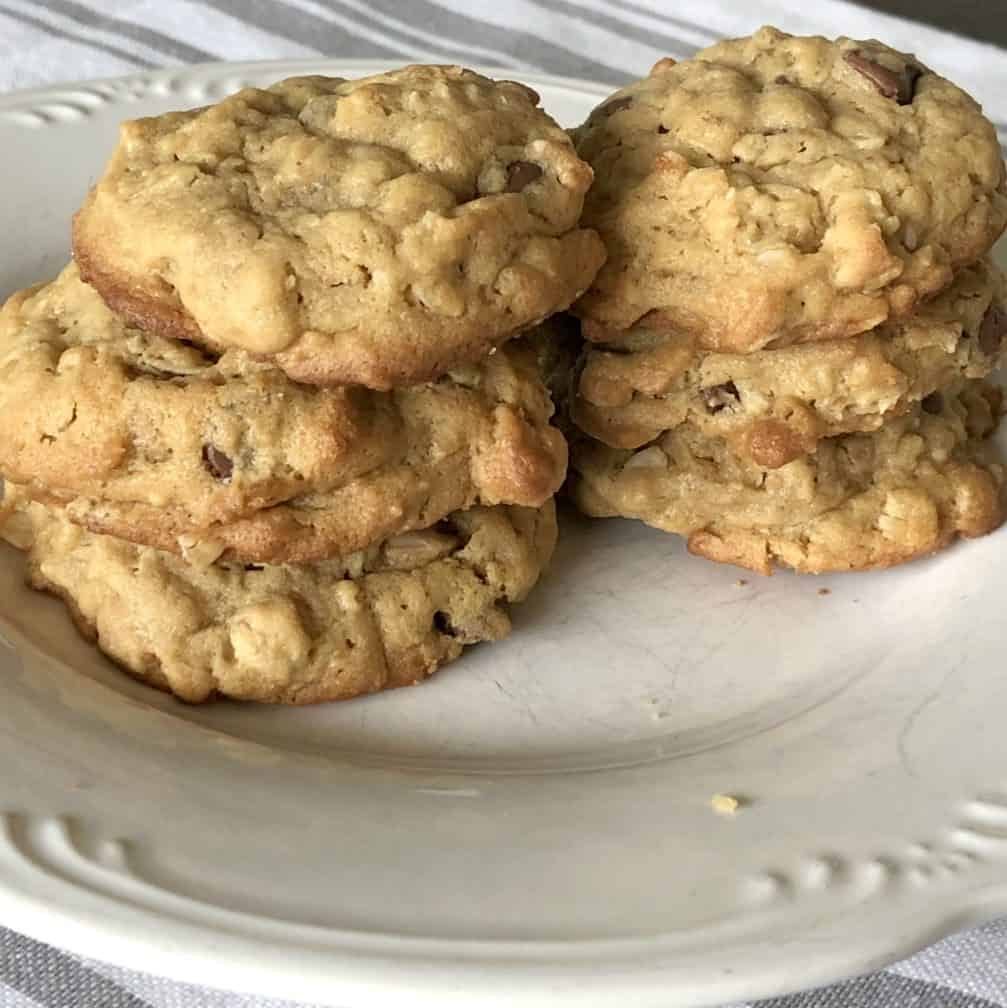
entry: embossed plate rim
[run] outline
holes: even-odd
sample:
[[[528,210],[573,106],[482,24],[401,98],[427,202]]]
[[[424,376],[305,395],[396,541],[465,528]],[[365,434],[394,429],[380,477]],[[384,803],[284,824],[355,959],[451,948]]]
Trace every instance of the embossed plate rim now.
[[[313,1001],[347,1004],[469,1005],[476,996],[486,1005],[625,1005],[692,1005],[774,994],[877,966],[914,950],[952,929],[1007,910],[1007,789],[934,803],[934,816],[916,839],[881,845],[869,858],[810,848],[794,863],[763,865],[763,872],[739,877],[738,894],[746,912],[714,918],[706,925],[636,936],[526,940],[417,934],[388,927],[335,928],[285,916],[237,909],[209,893],[202,901],[174,892],[155,875],[163,866],[141,860],[163,853],[142,829],[124,829],[111,813],[112,777],[60,794],[29,788],[34,779],[22,767],[22,790],[14,773],[0,776],[0,910],[4,921],[40,939],[133,968],[142,965],[185,980]],[[388,67],[384,61],[315,60],[207,65],[41,89],[0,97],[0,124],[35,135],[85,134],[89,110],[128,115],[153,87],[159,99],[203,101],[228,82],[323,70],[355,75]],[[654,785],[664,769],[650,764],[532,781],[518,773],[493,785],[504,794],[525,787],[550,797],[609,787],[614,801],[627,782]],[[183,723],[165,746],[222,774],[267,758],[268,750]],[[465,802],[465,778],[430,770],[411,775],[397,769],[363,768],[375,781],[407,784],[446,820]],[[595,99],[610,90],[602,85],[509,70],[494,72]],[[708,815],[711,840],[750,829],[764,813],[757,805],[728,823],[688,804],[691,819]],[[703,771],[707,753],[681,759],[698,779],[678,783],[690,801],[705,802],[718,775]],[[109,689],[90,680],[65,700],[69,706],[108,703]],[[17,660],[0,647],[0,700],[14,696]],[[167,716],[137,708],[135,748]],[[94,750],[138,755],[111,733]],[[63,673],[25,651],[32,676]],[[54,744],[41,722],[34,727],[39,754]],[[12,123],[9,113],[39,111],[45,116]],[[82,713],[78,742],[95,729]],[[55,731],[64,715],[53,704],[50,724]],[[0,734],[0,755],[18,756]],[[674,846],[668,850],[668,868],[675,870]],[[797,746],[801,731],[785,736]],[[813,720],[820,710],[794,719]],[[90,88],[91,99],[74,104]]]
[[[239,88],[243,79],[263,80],[298,74],[324,73],[338,66],[342,76],[365,76],[399,66],[394,61],[367,59],[318,59],[297,60],[259,60],[207,63],[142,72],[136,74],[92,79],[23,89],[0,95],[0,113],[38,110],[40,106],[68,103],[76,96],[87,93],[94,104],[82,103],[85,107],[67,119],[54,118],[51,124],[83,118],[93,109],[115,101],[137,101],[152,95],[163,97],[180,94],[195,81],[211,86],[234,78]],[[483,64],[473,65],[478,71],[497,78],[520,77],[523,82],[570,90],[602,98],[611,92],[607,86],[577,78],[538,72],[516,72],[512,69]]]

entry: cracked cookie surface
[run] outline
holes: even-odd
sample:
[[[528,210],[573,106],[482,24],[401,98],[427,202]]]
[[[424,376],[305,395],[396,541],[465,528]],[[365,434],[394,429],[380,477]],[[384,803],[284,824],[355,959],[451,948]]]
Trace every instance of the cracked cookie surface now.
[[[796,37],[765,27],[751,37],[719,43],[678,64],[663,59],[648,76],[605,100],[576,132],[577,147],[596,173],[582,221],[603,235],[609,260],[574,311],[602,327],[623,331],[638,321],[687,333],[708,349],[735,352],[852,335],[903,315],[950,283],[952,272],[982,257],[1003,230],[1007,215],[1003,161],[995,129],[968,95],[917,60],[874,41]]]
[[[90,533],[16,492],[5,501],[6,521],[0,522],[1,535],[27,554],[29,584],[64,598],[81,632],[138,679],[192,703],[219,696],[264,702],[300,704],[342,699],[420,682],[472,643],[501,639],[511,627],[505,604],[521,600],[533,587],[550,557],[557,536],[553,502],[540,509],[497,507],[455,513],[435,528],[400,536],[356,555],[311,566],[267,566],[247,571],[243,566],[192,565],[171,554]]]
[[[589,346],[584,353],[577,388],[570,407],[574,422],[591,436],[614,447],[635,449],[688,421],[708,437],[727,437],[735,451],[762,466],[777,467],[815,450],[820,439],[845,433],[876,430],[890,416],[903,413],[938,389],[961,379],[983,378],[1001,363],[1007,331],[1003,275],[991,262],[983,261],[960,272],[953,285],[907,319],[889,322],[860,336],[745,354],[720,354],[697,349],[691,337],[638,327],[625,331],[617,347]]]
[[[264,90],[246,89],[208,108],[127,122],[108,167],[74,221],[74,251],[83,275],[117,312],[146,330],[189,340],[217,351],[234,346],[269,359],[296,380],[316,384],[356,383],[382,389],[430,379],[485,355],[491,348],[569,304],[586,288],[605,257],[602,242],[578,222],[592,175],[563,130],[538,107],[538,96],[522,84],[492,80],[458,67],[415,66],[359,80],[316,77],[291,78]]]
[[[565,474],[566,446],[560,433],[548,424],[553,407],[541,378],[534,340],[514,340],[477,366],[458,369],[436,382],[381,393],[361,388],[319,388],[295,384],[281,372],[233,349],[215,360],[195,348],[124,325],[70,266],[52,283],[14,295],[0,313],[0,473],[49,503],[65,505],[69,516],[97,531],[176,551],[197,546],[249,562],[304,561],[352,551],[399,532],[432,524],[449,512],[477,504],[539,506],[557,489]]]
[[[590,516],[637,518],[659,529],[686,535],[692,552],[769,574],[775,562],[809,572],[887,567],[939,549],[957,535],[969,537],[985,534],[1003,522],[1003,470],[983,440],[995,427],[1001,412],[1001,391],[979,381],[935,394],[903,416],[892,418],[874,433],[844,435],[822,441],[816,453],[771,470],[737,458],[723,439],[709,439],[685,424],[638,452],[615,449],[593,442],[574,442],[572,460],[575,471],[574,496],[580,509]]]

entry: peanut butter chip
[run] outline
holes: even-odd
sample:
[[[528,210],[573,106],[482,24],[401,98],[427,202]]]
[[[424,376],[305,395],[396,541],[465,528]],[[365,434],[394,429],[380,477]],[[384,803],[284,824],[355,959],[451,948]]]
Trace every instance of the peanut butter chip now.
[[[539,178],[542,174],[542,168],[534,163],[523,161],[516,161],[509,165],[507,171],[507,182],[505,192],[516,193],[522,191],[525,187]]]
[[[892,70],[872,60],[857,50],[852,50],[844,55],[845,61],[871,82],[883,97],[897,99],[899,105],[906,105],[912,102],[916,82],[921,73],[920,68],[908,63],[900,73]]]

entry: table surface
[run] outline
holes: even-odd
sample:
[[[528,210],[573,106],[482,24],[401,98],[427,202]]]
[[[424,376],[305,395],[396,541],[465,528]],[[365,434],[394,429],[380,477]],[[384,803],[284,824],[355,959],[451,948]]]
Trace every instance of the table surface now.
[[[723,0],[675,0],[674,17],[666,0],[465,0],[327,0],[6,0],[0,4],[0,91],[52,82],[122,74],[152,66],[211,60],[331,55],[380,58],[397,61],[464,60],[465,45],[489,47],[535,69],[617,83],[643,73],[659,55],[687,56],[696,46],[770,22],[797,32],[878,36],[922,55],[977,94],[993,117],[1007,121],[1007,63],[988,44],[1007,46],[1007,10],[1002,0],[881,0],[858,7],[840,0],[754,0],[743,5]],[[764,1002],[764,1008],[1007,1008],[1007,920],[952,937],[889,969],[823,990]],[[197,988],[69,955],[0,928],[0,1008],[282,1008],[279,1002]]]

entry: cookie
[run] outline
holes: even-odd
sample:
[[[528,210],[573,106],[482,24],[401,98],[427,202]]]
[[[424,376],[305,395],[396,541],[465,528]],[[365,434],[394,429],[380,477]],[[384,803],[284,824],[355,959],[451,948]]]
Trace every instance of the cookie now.
[[[972,381],[953,391],[934,393],[907,414],[890,419],[874,433],[844,435],[822,441],[816,453],[770,470],[737,458],[722,439],[708,439],[686,424],[636,453],[589,442],[574,445],[575,499],[586,515],[635,517],[657,528],[687,536],[691,550],[712,559],[736,563],[767,574],[775,562],[810,572],[889,566],[938,549],[957,535],[978,537],[1003,522],[1003,470],[982,441],[995,427],[1002,407],[1000,390]]]
[[[860,336],[742,354],[721,354],[698,350],[692,337],[636,327],[626,331],[617,349],[587,348],[570,412],[576,424],[593,437],[617,448],[638,448],[684,422],[694,424],[706,437],[726,437],[736,451],[764,467],[778,467],[816,449],[820,439],[844,433],[876,430],[890,416],[902,413],[938,389],[961,379],[985,378],[1000,362],[1007,329],[1003,276],[991,262],[983,261],[960,272],[952,286],[904,321],[890,321]]]
[[[231,346],[270,360],[297,381],[316,384],[358,383],[379,389],[428,380],[485,355],[491,348],[569,304],[586,289],[605,256],[597,234],[578,225],[591,174],[564,131],[538,107],[538,96],[523,84],[491,80],[460,67],[413,66],[359,80],[318,77],[291,78],[265,90],[245,89],[208,108],[126,122],[108,167],[75,219],[72,242],[82,275],[120,315],[144,330],[185,339],[218,352]]]
[[[995,129],[972,98],[917,60],[876,42],[793,36],[765,27],[750,37],[718,43],[686,62],[660,61],[646,78],[615,93],[576,132],[578,151],[596,171],[582,222],[600,232],[608,247],[609,259],[574,311],[597,326],[618,331],[640,323],[691,335],[701,347],[722,352],[737,352],[854,335],[910,313],[916,304],[949,285],[954,271],[979,259],[1002,232],[1007,218],[1003,161]]]
[[[296,385],[280,371],[234,349],[215,359],[193,347],[124,325],[70,265],[55,282],[13,296],[0,314],[0,473],[47,502],[67,505],[70,514],[93,529],[170,550],[210,538],[237,558],[250,562],[302,561],[357,550],[375,540],[434,523],[449,512],[479,503],[539,506],[555,492],[565,475],[566,449],[562,436],[548,424],[553,406],[539,374],[536,344],[524,339],[509,343],[478,366],[463,367],[435,382],[386,392]]]
[[[538,510],[502,507],[458,512],[433,529],[409,533],[355,555],[313,566],[269,566],[253,570],[215,565],[195,567],[167,553],[86,532],[55,511],[21,497],[3,527],[4,538],[27,552],[29,584],[64,598],[82,632],[137,679],[194,703],[220,696],[264,702],[300,704],[343,699],[422,681],[440,666],[458,657],[466,645],[503,638],[511,628],[505,605],[523,598],[538,580],[557,538],[553,502]]]

